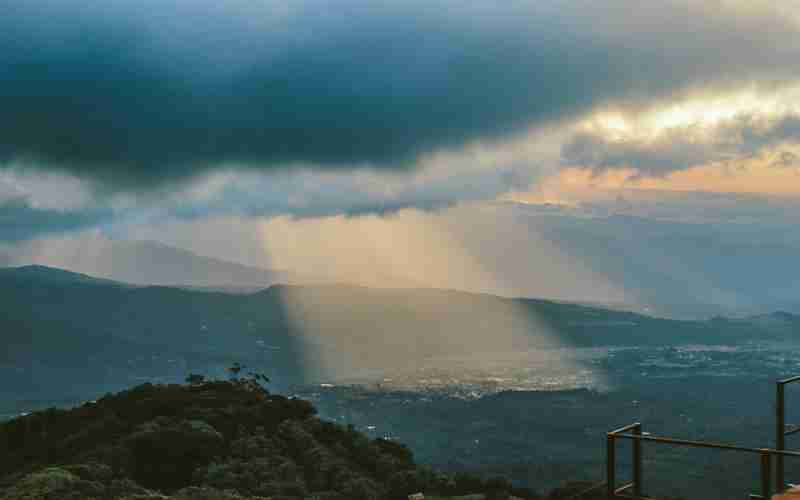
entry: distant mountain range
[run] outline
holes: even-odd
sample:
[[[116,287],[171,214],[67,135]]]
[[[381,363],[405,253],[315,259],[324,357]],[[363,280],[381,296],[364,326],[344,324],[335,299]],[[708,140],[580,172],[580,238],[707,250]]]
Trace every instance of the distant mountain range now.
[[[305,270],[294,270],[263,268],[201,255],[185,249],[147,240],[123,240],[98,237],[61,242],[56,252],[40,255],[35,249],[29,253],[36,256],[32,260],[4,259],[0,255],[0,265],[41,264],[106,279],[139,285],[155,285],[181,287],[197,291],[216,291],[241,294],[253,293],[276,284],[326,284],[338,283],[343,279],[333,265],[328,269],[316,268],[313,273]],[[607,309],[618,309],[677,319],[707,319],[713,316],[744,317],[779,309],[800,314],[800,302],[771,299],[764,302],[743,300],[737,305],[717,305],[675,289],[666,294],[634,293],[636,300],[632,302],[594,300],[576,302]],[[348,276],[348,282],[369,286],[404,289],[425,288],[425,284],[408,277],[378,270],[373,270],[363,276]],[[661,285],[655,284],[647,290],[653,291]],[[490,291],[472,288],[472,292]]]
[[[314,284],[339,282],[335,274],[315,274],[276,269],[267,269],[197,254],[188,250],[153,241],[141,240],[120,240],[99,238],[90,242],[76,241],[64,245],[57,254],[51,254],[32,262],[19,262],[18,265],[29,264],[50,266],[106,279],[138,285],[153,285],[179,287],[199,291],[217,291],[239,294],[253,293],[276,284]],[[405,278],[371,273],[370,278],[380,282],[391,283],[394,288],[420,287],[419,283]]]
[[[262,289],[277,283],[308,282],[308,278],[287,271],[264,269],[199,255],[187,250],[151,241],[105,240],[92,245],[67,249],[55,258],[58,266],[77,272],[133,284],[148,285],[182,286],[203,288],[224,289],[229,291]]]
[[[489,295],[430,289],[377,289],[340,285],[278,285],[253,293],[233,294],[157,286],[136,286],[38,265],[0,269],[0,333],[5,348],[0,353],[0,389],[27,387],[28,391],[47,385],[94,383],[125,375],[119,386],[129,383],[131,374],[167,373],[174,376],[239,360],[265,369],[275,380],[296,381],[318,380],[355,370],[377,370],[388,367],[413,366],[420,360],[438,356],[579,346],[702,344],[730,344],[753,341],[794,341],[800,328],[800,316],[783,312],[743,319],[716,318],[708,321],[681,321],[655,318],[631,312],[536,299],[510,299]],[[75,380],[59,380],[60,374],[67,374]]]

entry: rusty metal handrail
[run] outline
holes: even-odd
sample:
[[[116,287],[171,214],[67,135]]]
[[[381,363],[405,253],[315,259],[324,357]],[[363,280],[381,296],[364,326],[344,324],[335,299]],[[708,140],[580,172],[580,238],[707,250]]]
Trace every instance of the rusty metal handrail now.
[[[775,431],[776,435],[775,444],[775,448],[782,451],[786,449],[785,437],[800,432],[800,426],[795,425],[787,426],[785,420],[785,387],[786,385],[800,381],[800,375],[776,381],[776,427]],[[786,487],[784,460],[783,454],[776,457],[776,469],[775,467],[776,483],[779,491]]]
[[[606,488],[606,482],[600,482],[569,497],[565,500],[585,500],[586,495],[593,493]],[[629,498],[633,499],[634,497],[624,494],[624,492],[631,487],[631,484],[616,489],[617,497],[625,498]],[[638,500],[656,500],[644,496],[640,496]]]
[[[615,498],[630,488],[635,499],[642,497],[642,464],[641,441],[638,439],[634,441],[632,449],[633,476],[632,481],[618,488],[616,486],[616,452],[615,441],[617,437],[630,435],[642,437],[642,424],[637,422],[620,428],[607,433],[607,458],[606,463],[607,467],[606,482],[608,498]],[[633,434],[627,434],[630,430]]]
[[[647,441],[650,441],[665,444],[672,444],[682,446],[746,452],[760,454],[766,453],[770,455],[774,455],[800,457],[800,452],[795,451],[771,449],[772,448],[755,448],[729,444],[664,437],[646,434],[640,435],[621,433],[616,435],[617,438]]]
[[[567,498],[567,500],[583,500],[586,495],[588,494],[605,488],[606,484],[605,482],[600,482]]]
[[[635,423],[607,433],[607,495],[609,499],[624,497],[624,498],[645,499],[642,493],[642,482],[641,445],[643,441],[680,446],[752,453],[760,455],[761,482],[761,495],[750,494],[750,498],[769,500],[772,490],[771,456],[782,457],[787,456],[800,457],[800,452],[763,448],[755,448],[729,444],[663,437],[644,434],[640,423]],[[617,438],[633,440],[633,481],[618,488],[615,483],[616,477],[616,456],[615,443]],[[633,490],[631,495],[625,494],[629,490]]]
[[[755,448],[723,443],[719,443],[654,436],[642,432],[642,424],[637,422],[620,428],[607,433],[606,480],[608,499],[622,497],[644,499],[642,495],[642,464],[641,445],[643,441],[681,446],[752,453],[760,455],[761,471],[761,495],[751,494],[750,499],[769,499],[772,488],[772,457],[775,456],[775,484],[777,492],[782,492],[786,488],[784,462],[784,457],[800,457],[800,452],[785,450],[785,437],[800,432],[800,425],[785,425],[785,386],[800,381],[800,375],[788,378],[776,381],[776,433],[775,448]],[[617,438],[633,440],[633,481],[616,488],[616,442]],[[632,489],[632,496],[626,493]]]

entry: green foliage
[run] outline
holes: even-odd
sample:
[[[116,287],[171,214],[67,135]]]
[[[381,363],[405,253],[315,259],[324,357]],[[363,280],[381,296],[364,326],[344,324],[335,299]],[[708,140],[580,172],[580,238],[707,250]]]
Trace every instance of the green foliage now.
[[[239,375],[245,367],[238,362],[236,362],[226,370],[229,372],[229,373],[231,380],[237,380],[239,376]]]
[[[100,500],[104,492],[103,486],[99,483],[82,479],[63,468],[50,467],[28,475],[24,477],[0,496],[1,500],[30,500],[51,499],[78,500]]]
[[[185,382],[191,385],[199,385],[205,382],[205,376],[201,374],[197,374],[191,373],[186,377]]]
[[[315,409],[310,403],[267,393],[260,385],[265,379],[254,375],[229,381],[212,381],[184,386],[146,384],[71,410],[48,410],[0,424],[0,484],[12,484],[8,499],[27,499],[30,492],[69,490],[58,498],[70,498],[71,491],[80,491],[83,498],[111,499],[156,498],[160,491],[177,499],[189,492],[193,498],[223,499],[269,497],[301,498],[318,494],[322,499],[377,500],[386,497],[385,477],[415,467],[407,448],[381,441],[371,441],[353,428],[347,428],[314,418]],[[23,480],[13,479],[19,474],[48,464],[72,463],[60,469],[45,469]],[[383,464],[380,475],[375,464]]]
[[[424,492],[427,496],[481,494],[484,500],[508,500],[512,487],[503,477],[483,480],[463,473],[452,477],[416,465],[407,447],[390,440],[371,440],[351,426],[346,427],[316,418],[311,403],[258,391],[239,381],[209,381],[196,385],[159,385],[146,384],[71,410],[48,410],[0,424],[0,500],[64,499],[69,500],[268,500],[405,500],[410,493]],[[539,498],[532,493],[514,489],[515,496],[528,499]]]
[[[227,369],[231,382],[237,385],[243,389],[249,391],[268,393],[266,386],[270,381],[269,377],[262,373],[250,371],[244,376],[240,376],[247,368],[247,366],[238,362],[236,362]]]

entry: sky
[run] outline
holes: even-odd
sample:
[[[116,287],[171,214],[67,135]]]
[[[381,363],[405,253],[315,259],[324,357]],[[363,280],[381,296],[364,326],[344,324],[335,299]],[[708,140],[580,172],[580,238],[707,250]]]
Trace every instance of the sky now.
[[[208,0],[10,0],[0,27],[0,265],[43,264],[70,266],[60,256],[65,248],[85,248],[115,240],[151,240],[251,266],[288,270],[373,286],[425,286],[655,307],[680,301],[716,305],[731,311],[797,305],[799,275],[792,264],[800,243],[800,1],[739,0],[635,2],[619,0],[422,1]]]

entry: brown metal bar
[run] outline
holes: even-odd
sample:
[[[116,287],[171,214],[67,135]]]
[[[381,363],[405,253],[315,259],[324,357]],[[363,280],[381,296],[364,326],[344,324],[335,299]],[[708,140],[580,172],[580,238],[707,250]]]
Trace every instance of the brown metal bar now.
[[[763,498],[768,499],[771,495],[771,454],[766,449],[761,455],[761,494]]]
[[[621,495],[632,488],[633,488],[634,484],[632,482],[624,485],[620,487],[615,490],[615,495]]]
[[[799,432],[800,432],[800,425],[791,424],[786,426],[786,431],[784,432],[784,436],[787,436],[795,434]]]
[[[670,444],[691,447],[717,449],[724,450],[739,451],[753,453],[761,453],[763,449],[738,446],[720,443],[708,442],[680,439],[661,437],[646,435],[639,435],[623,433],[624,434],[616,434],[615,437],[625,439],[631,439],[641,441],[648,441],[666,444]]]
[[[698,441],[670,438],[660,437],[642,434],[641,436],[633,434],[624,433],[614,435],[615,438],[655,442],[665,444],[672,444],[682,446],[737,451],[760,454],[764,452],[773,455],[800,457],[800,451],[780,450],[765,448],[753,448],[719,443]]]
[[[786,448],[785,437],[800,432],[800,426],[795,425],[787,426],[785,422],[785,414],[786,410],[785,397],[785,385],[800,381],[800,376],[796,376],[785,379],[778,380],[776,384],[776,440],[775,444],[776,450],[783,452]],[[776,454],[775,474],[776,482],[776,488],[778,492],[783,491],[786,485],[785,480],[785,472],[784,457],[785,453]]]
[[[767,450],[770,454],[771,455],[782,456],[787,457],[785,456],[796,457],[800,457],[800,452],[787,450],[771,450],[767,449]]]
[[[607,495],[608,499],[613,499],[616,497],[615,482],[616,471],[615,470],[615,440],[616,436],[613,432],[607,434],[606,463],[606,475]]]
[[[769,499],[772,491],[772,455],[782,458],[786,455],[795,456],[800,456],[799,452],[791,452],[783,450],[759,449],[723,444],[641,435],[641,426],[633,429],[633,434],[609,434],[609,440],[614,441],[618,438],[634,440],[634,445],[641,445],[641,441],[647,441],[692,447],[758,453],[760,457],[761,485],[761,496],[751,494],[751,498],[758,498]],[[634,481],[616,490],[610,490],[610,498],[614,498],[628,489],[633,488],[632,498],[641,498],[641,482],[637,483],[637,478],[641,481],[641,469],[636,465],[640,463],[636,459],[641,460],[641,450],[638,457],[634,451]]]
[[[604,488],[606,484],[601,482],[568,498],[567,500],[583,500],[587,494],[591,493]]]
[[[642,496],[642,443],[641,439],[637,439],[632,444],[633,482],[633,495],[638,498]],[[639,423],[632,431],[634,435],[642,436],[642,427]]]
[[[787,426],[785,420],[785,385],[800,381],[800,375],[780,380],[776,381],[775,426],[775,449],[746,447],[730,444],[652,436],[643,433],[641,423],[634,423],[617,429],[607,433],[607,479],[606,483],[608,498],[643,498],[642,493],[642,441],[690,447],[756,453],[760,454],[761,478],[761,495],[751,494],[750,499],[769,499],[772,491],[772,456],[775,455],[775,466],[774,475],[776,491],[780,494],[785,488],[785,456],[800,457],[800,452],[786,450],[785,437],[800,432],[800,425]],[[633,470],[633,481],[615,490],[616,465],[615,460],[615,451],[616,438],[629,439],[633,440],[632,458]],[[633,495],[625,494],[628,489],[633,489]]]
[[[641,423],[637,422],[625,426],[609,432],[608,434],[618,434],[627,432],[641,426]]]
[[[785,417],[785,393],[784,388],[787,381],[779,381],[776,385],[776,439],[775,448],[781,451],[785,449],[785,438],[786,434]],[[785,477],[784,458],[781,454],[776,457],[776,486],[778,491],[782,491],[785,484]]]

